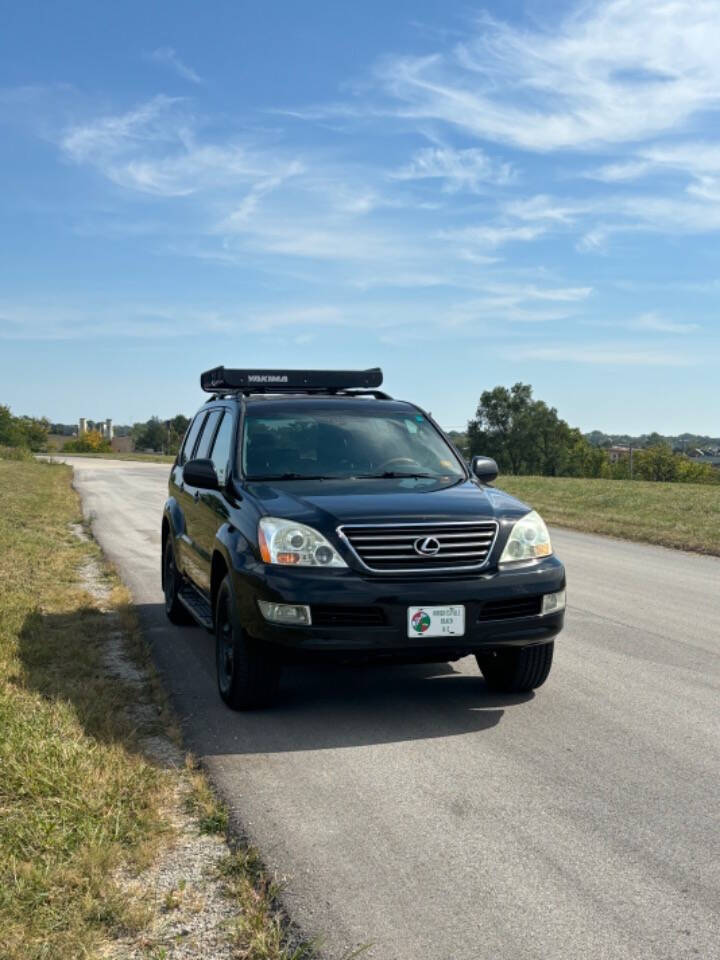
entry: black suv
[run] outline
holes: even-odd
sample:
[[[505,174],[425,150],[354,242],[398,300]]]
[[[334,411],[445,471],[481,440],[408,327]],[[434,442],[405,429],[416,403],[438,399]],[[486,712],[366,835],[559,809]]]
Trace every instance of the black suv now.
[[[380,390],[382,371],[251,371],[218,368],[201,375],[201,387],[213,395],[192,421],[172,470],[162,524],[162,575],[167,615],[173,623],[195,620],[215,634],[218,686],[223,700],[237,710],[268,704],[277,690],[282,663],[299,657],[404,662],[450,661],[473,653],[490,688],[518,693],[539,687],[549,675],[554,638],[564,626],[565,574],[541,517],[524,504],[490,485],[498,473],[494,460],[475,456],[470,468],[430,415],[412,403],[394,400]]]

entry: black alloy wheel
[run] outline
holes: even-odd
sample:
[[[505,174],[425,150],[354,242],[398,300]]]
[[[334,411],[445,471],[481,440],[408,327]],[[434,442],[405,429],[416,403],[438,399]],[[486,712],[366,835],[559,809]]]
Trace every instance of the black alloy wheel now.
[[[223,701],[233,710],[249,710],[264,707],[270,704],[277,694],[281,670],[279,662],[268,649],[250,637],[238,622],[231,580],[227,575],[219,588],[215,609],[216,661],[218,690]]]

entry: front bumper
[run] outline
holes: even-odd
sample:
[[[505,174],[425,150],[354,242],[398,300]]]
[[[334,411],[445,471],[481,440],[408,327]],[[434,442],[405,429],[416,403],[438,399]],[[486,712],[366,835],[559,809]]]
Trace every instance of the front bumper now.
[[[256,639],[281,647],[310,652],[384,654],[414,657],[440,656],[448,659],[476,651],[486,651],[507,646],[523,646],[549,642],[561,631],[564,621],[564,611],[543,616],[536,614],[498,617],[488,616],[489,604],[507,601],[509,605],[565,589],[565,572],[561,562],[553,557],[509,565],[456,579],[451,576],[408,579],[361,575],[352,570],[285,569],[271,565],[234,573],[240,616],[245,629]],[[257,599],[318,607],[344,610],[373,608],[379,623],[290,626],[267,622],[259,613]],[[465,605],[465,635],[461,637],[407,637],[407,608],[412,605]]]

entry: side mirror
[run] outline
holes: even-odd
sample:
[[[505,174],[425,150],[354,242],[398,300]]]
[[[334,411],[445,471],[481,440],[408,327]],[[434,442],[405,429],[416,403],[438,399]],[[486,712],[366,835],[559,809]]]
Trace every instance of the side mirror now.
[[[194,459],[187,462],[183,468],[183,481],[187,484],[201,489],[214,490],[219,490],[219,484],[217,474],[213,462],[209,459]]]
[[[497,477],[499,472],[497,464],[494,459],[483,456],[476,456],[472,458],[471,469],[475,477],[485,484],[492,483]]]

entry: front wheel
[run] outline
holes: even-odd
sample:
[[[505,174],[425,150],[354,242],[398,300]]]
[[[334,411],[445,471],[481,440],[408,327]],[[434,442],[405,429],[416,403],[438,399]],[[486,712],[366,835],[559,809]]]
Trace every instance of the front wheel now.
[[[528,692],[541,686],[547,680],[553,660],[554,642],[552,642],[526,647],[510,647],[488,654],[476,654],[477,663],[490,689],[497,692],[514,693]]]
[[[270,653],[245,633],[237,619],[231,580],[227,576],[220,586],[217,597],[215,618],[217,679],[220,696],[229,707],[235,710],[246,710],[255,709],[269,705],[277,693],[280,676],[280,665]]]

